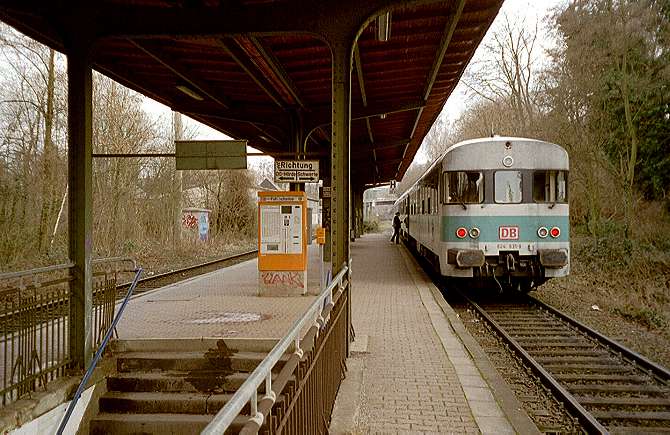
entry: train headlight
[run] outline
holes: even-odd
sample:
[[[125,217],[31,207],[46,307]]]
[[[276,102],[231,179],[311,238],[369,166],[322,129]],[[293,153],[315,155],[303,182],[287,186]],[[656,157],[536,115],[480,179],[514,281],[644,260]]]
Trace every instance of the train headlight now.
[[[463,227],[459,227],[456,231],[456,236],[460,239],[461,239],[465,238],[468,234],[468,233],[467,229]]]
[[[556,227],[552,227],[550,231],[550,236],[551,234],[552,238],[557,238],[559,237],[561,232],[560,233],[560,228]]]
[[[480,236],[480,232],[479,228],[475,227],[474,227],[470,230],[469,235],[470,237],[474,239],[476,239]]]
[[[546,238],[549,234],[549,230],[545,227],[540,227],[537,231],[537,235],[541,238]]]

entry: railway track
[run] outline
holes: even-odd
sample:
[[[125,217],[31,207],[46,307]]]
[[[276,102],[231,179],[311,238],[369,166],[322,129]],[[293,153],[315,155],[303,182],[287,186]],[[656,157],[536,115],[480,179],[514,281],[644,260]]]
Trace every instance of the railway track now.
[[[471,306],[527,365],[580,422],[588,433],[670,433],[670,371],[654,363],[633,351],[624,347],[555,309],[531,297],[520,297],[508,300],[486,300],[477,302],[461,294]]]
[[[138,294],[158,288],[218,269],[224,264],[233,262],[250,257],[258,252],[257,250],[250,250],[238,254],[179,269],[145,277],[140,279],[136,288],[133,294]],[[125,291],[129,287],[130,282],[117,285],[117,290],[121,295],[125,295]]]

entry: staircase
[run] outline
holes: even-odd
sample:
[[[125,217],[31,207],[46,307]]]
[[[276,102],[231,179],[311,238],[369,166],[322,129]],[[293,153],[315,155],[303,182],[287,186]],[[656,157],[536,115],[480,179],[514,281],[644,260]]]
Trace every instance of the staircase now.
[[[90,434],[198,434],[209,423],[275,344],[274,340],[233,339],[176,340],[140,340],[118,341],[111,343],[112,357],[116,359],[117,373],[107,377],[107,390],[99,399],[99,413],[90,422]],[[247,421],[249,410],[248,404],[231,427],[227,433],[237,433]],[[284,357],[275,368],[278,372],[288,357]]]

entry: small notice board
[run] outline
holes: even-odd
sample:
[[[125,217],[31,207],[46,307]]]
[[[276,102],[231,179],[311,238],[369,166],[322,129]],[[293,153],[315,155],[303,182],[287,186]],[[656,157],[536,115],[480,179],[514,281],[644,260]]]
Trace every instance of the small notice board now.
[[[274,175],[274,181],[278,183],[288,182],[301,183],[319,183],[319,160],[275,160]]]

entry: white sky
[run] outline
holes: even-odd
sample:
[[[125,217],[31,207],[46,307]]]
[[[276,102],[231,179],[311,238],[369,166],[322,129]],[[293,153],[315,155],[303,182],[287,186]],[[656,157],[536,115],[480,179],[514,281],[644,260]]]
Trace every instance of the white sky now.
[[[484,40],[485,41],[491,31],[506,13],[512,20],[524,20],[531,25],[540,20],[539,30],[542,38],[542,47],[546,49],[552,44],[551,38],[546,29],[541,23],[551,9],[566,2],[566,0],[506,0],[503,5],[497,17]],[[465,86],[459,83],[445,105],[440,116],[445,117],[451,122],[457,119],[464,110],[467,103],[466,99]],[[230,139],[229,137],[215,130],[188,117],[183,117],[185,127],[195,130],[197,136],[193,139],[208,140],[219,140]],[[144,96],[143,109],[154,116],[169,116],[170,112],[169,108]],[[425,163],[426,156],[421,147],[415,158],[416,163]],[[256,157],[249,160],[252,165],[259,159],[270,159],[264,157],[260,158]],[[482,50],[478,49],[473,60],[482,55]],[[250,147],[248,151],[256,151]]]

